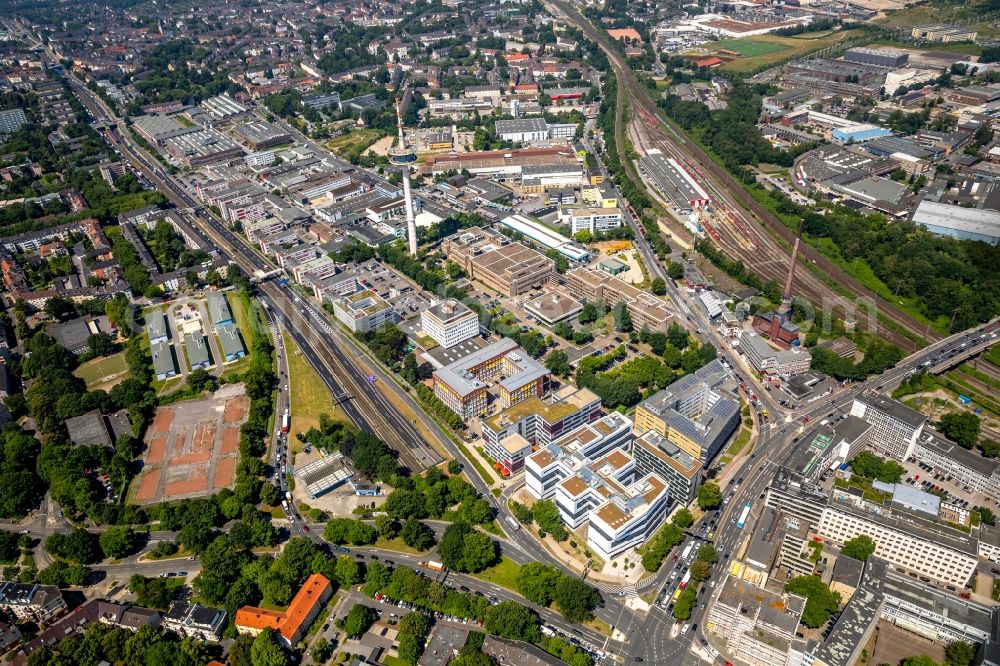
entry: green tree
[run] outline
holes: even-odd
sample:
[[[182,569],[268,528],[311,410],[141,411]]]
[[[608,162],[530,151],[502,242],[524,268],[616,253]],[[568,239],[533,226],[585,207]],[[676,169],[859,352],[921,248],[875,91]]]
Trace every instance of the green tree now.
[[[485,615],[483,628],[487,633],[507,638],[535,643],[539,641],[541,637],[539,616],[533,610],[520,603],[511,601],[505,601],[487,608]]]
[[[696,559],[691,565],[689,570],[693,581],[700,583],[708,579],[711,575],[711,565],[704,560]]]
[[[941,666],[937,661],[926,655],[916,655],[918,656],[907,657],[900,662],[900,666]]]
[[[545,367],[554,374],[563,377],[568,376],[571,370],[568,355],[564,350],[558,348],[551,351],[545,359]]]
[[[840,603],[840,595],[831,591],[818,576],[799,576],[789,580],[784,591],[804,597],[807,601],[802,616],[802,623],[809,628],[818,628],[824,625],[838,608]]]
[[[718,553],[713,545],[706,543],[699,547],[697,554],[697,559],[713,564],[719,561]]]
[[[699,488],[697,494],[697,501],[700,508],[706,510],[717,508],[721,504],[723,497],[720,487],[715,482],[705,482]]]
[[[360,564],[353,558],[346,556],[341,556],[337,558],[335,569],[335,576],[340,586],[345,587],[349,587],[361,581],[363,578]]]
[[[628,332],[632,330],[633,326],[631,316],[624,301],[617,303],[613,311],[613,319],[614,329],[619,332]]]
[[[319,664],[323,664],[327,662],[333,654],[334,648],[327,639],[321,637],[314,643],[310,653],[314,662]]]
[[[553,500],[538,500],[532,507],[532,514],[535,521],[541,530],[551,534],[556,540],[561,541],[565,540],[568,536],[567,532],[562,522],[558,508]]]
[[[677,261],[671,261],[667,267],[667,272],[669,277],[674,280],[680,280],[684,274],[684,265]]]
[[[858,537],[845,541],[841,549],[841,553],[846,556],[862,561],[866,561],[876,550],[876,544],[872,538],[866,534],[861,534]]]
[[[374,609],[363,604],[355,604],[344,618],[338,621],[338,625],[345,633],[349,638],[358,638],[364,634],[379,617]]]
[[[528,600],[541,606],[548,606],[552,601],[555,594],[555,590],[563,574],[552,566],[537,562],[530,562],[521,566],[518,572],[516,580],[518,591]]]
[[[693,516],[687,508],[681,507],[674,515],[672,520],[673,524],[682,529],[685,529],[689,527],[693,524]]]
[[[448,462],[447,467],[449,474],[456,475],[460,474],[462,472],[463,466],[458,460],[453,459]]]
[[[282,666],[288,663],[288,658],[278,641],[275,633],[271,628],[266,628],[254,638],[250,653],[253,666]]]
[[[973,448],[979,436],[981,427],[981,418],[972,412],[952,412],[943,415],[938,423],[938,427],[945,436],[953,440],[965,448]]]
[[[945,661],[948,666],[970,666],[975,662],[977,649],[972,643],[958,641],[949,644],[945,650]]]
[[[592,612],[600,602],[601,598],[599,592],[594,588],[575,577],[562,575],[554,591],[553,599],[563,616],[570,622],[579,623],[589,620],[593,617]]]
[[[435,534],[430,527],[414,518],[411,518],[406,521],[401,531],[401,536],[405,544],[417,550],[422,551],[428,550],[434,546],[436,542]]]
[[[136,536],[131,527],[125,526],[117,526],[106,529],[99,537],[99,545],[105,557],[119,559],[128,555],[134,551],[136,543]]]
[[[667,286],[665,281],[662,277],[654,278],[651,284],[651,291],[656,295],[661,296],[666,294],[667,290]]]

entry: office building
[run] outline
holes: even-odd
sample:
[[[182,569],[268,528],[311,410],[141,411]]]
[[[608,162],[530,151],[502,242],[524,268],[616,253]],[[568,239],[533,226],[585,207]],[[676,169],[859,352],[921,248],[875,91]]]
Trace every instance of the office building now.
[[[805,649],[805,643],[796,638],[796,634],[806,602],[804,598],[794,595],[776,593],[732,576],[724,577],[721,591],[709,611],[705,625],[707,631],[725,639],[727,656],[750,666],[774,666],[778,664],[797,663]]]
[[[673,314],[664,301],[650,293],[637,288],[602,271],[581,267],[571,269],[565,274],[566,288],[573,297],[585,302],[603,300],[609,308],[613,308],[623,301],[632,319],[633,327],[638,330],[647,328],[651,331],[662,331],[666,329],[669,320]]]
[[[622,213],[619,208],[568,208],[560,210],[560,222],[570,225],[571,234],[575,235],[581,231],[587,231],[593,234],[601,233],[622,226]]]
[[[480,327],[478,315],[467,306],[455,299],[450,298],[439,302],[421,312],[421,327],[424,333],[432,338],[440,345],[446,348],[451,347],[480,334]]]
[[[541,253],[520,243],[511,241],[498,232],[478,227],[471,227],[444,240],[442,248],[449,259],[462,267],[469,277],[480,282],[500,293],[509,296],[516,296],[528,291],[539,288],[555,277],[555,262]]]
[[[666,388],[640,403],[636,410],[636,432],[643,433],[651,430],[658,433],[690,456],[706,464],[711,461],[740,425],[740,405],[732,390],[730,373],[717,361],[713,361],[695,372],[679,379]]]
[[[518,433],[514,433],[497,441],[484,441],[484,449],[488,457],[494,461],[496,468],[504,477],[508,477],[524,469],[525,458],[532,453],[532,446],[530,442]]]
[[[742,353],[755,372],[761,377],[789,377],[806,372],[810,369],[811,359],[809,352],[797,349],[778,350],[773,348],[766,340],[755,333],[749,332],[743,332],[740,337],[738,352]]]
[[[332,303],[335,317],[350,330],[355,333],[367,333],[388,324],[396,323],[396,314],[392,305],[380,297],[377,293],[370,289],[365,289],[352,294],[336,298]]]
[[[237,611],[234,623],[238,632],[255,636],[265,629],[271,629],[276,632],[286,647],[292,647],[302,639],[306,631],[332,595],[332,586],[329,580],[321,574],[311,574],[298,591],[285,611],[278,611],[248,606],[244,606]]]
[[[913,455],[916,459],[932,467],[943,475],[952,477],[956,485],[968,487],[972,492],[982,493],[992,498],[1000,498],[1000,462],[982,456],[976,451],[966,449],[931,430],[923,429],[918,436]]]
[[[870,445],[878,454],[900,461],[908,459],[913,453],[927,418],[921,414],[897,401],[872,391],[867,391],[855,397],[850,413],[871,425]]]
[[[830,502],[824,510],[816,529],[821,538],[840,544],[864,534],[870,536],[876,544],[875,555],[899,569],[952,586],[965,587],[975,570],[978,562],[978,545],[975,539],[963,532],[920,516],[916,512],[890,509],[864,500],[834,487]]]
[[[566,384],[545,399],[531,397],[482,421],[482,438],[487,447],[499,445],[500,441],[516,433],[535,445],[543,448],[559,437],[584,425],[595,421],[603,415],[600,398],[590,390]]]
[[[491,382],[496,382],[496,391],[501,408],[505,409],[532,397],[541,397],[545,392],[549,372],[544,366],[533,359],[513,341],[505,338],[435,371],[433,375],[434,393],[447,406],[465,420],[486,413],[489,408],[488,394]]]
[[[930,24],[932,25],[914,26],[911,31],[911,37],[916,40],[947,43],[952,42],[975,42],[977,37],[977,32],[959,25],[951,24]]]
[[[932,233],[964,240],[980,241],[994,246],[1000,243],[1000,213],[993,210],[970,208],[924,200],[917,206],[912,218],[913,222],[925,228]]]
[[[844,418],[821,425],[804,434],[795,449],[786,461],[785,466],[807,480],[817,480],[852,459],[868,445],[873,427],[863,420],[855,416],[848,415]]]
[[[678,446],[654,430],[649,430],[634,440],[632,452],[639,474],[655,473],[666,482],[672,499],[682,504],[686,504],[693,500],[701,481],[702,462],[684,451]]]

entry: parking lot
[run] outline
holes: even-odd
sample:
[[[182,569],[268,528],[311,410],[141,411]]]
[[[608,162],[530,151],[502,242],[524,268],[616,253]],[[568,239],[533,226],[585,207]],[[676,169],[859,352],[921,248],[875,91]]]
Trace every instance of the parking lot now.
[[[1000,503],[996,499],[962,486],[950,476],[945,474],[922,462],[918,462],[913,457],[902,464],[906,471],[906,475],[902,482],[925,492],[935,492],[942,493],[949,502],[969,510],[979,507],[987,507],[996,512],[1000,512]]]

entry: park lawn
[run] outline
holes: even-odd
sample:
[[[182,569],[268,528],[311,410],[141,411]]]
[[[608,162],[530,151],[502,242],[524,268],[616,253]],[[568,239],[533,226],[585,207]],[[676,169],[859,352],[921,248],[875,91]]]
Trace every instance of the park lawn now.
[[[76,369],[73,374],[85,381],[89,390],[92,386],[102,384],[118,375],[128,372],[123,351],[111,356],[98,358],[83,364]]]
[[[713,47],[737,51],[749,41],[761,45],[750,48],[759,51],[765,48],[761,44],[766,44],[780,48],[761,52],[755,55],[738,58],[723,65],[720,69],[736,72],[749,72],[768,67],[784,61],[794,59],[852,38],[860,34],[861,30],[849,30],[824,33],[817,35],[806,34],[793,37],[787,37],[775,35],[759,35],[752,39],[740,38],[715,42],[709,46]],[[735,42],[735,48],[730,44]]]
[[[290,425],[288,440],[294,452],[298,452],[303,446],[295,436],[299,433],[304,433],[314,427],[319,428],[319,415],[325,413],[336,420],[347,420],[343,410],[333,404],[332,397],[318,375],[302,354],[297,353],[298,349],[290,337],[283,337],[283,342],[286,346],[288,367],[288,384],[291,395]]]
[[[743,425],[737,438],[732,443],[727,451],[727,455],[734,457],[740,454],[747,443],[749,442],[751,434],[751,430]]]
[[[508,589],[518,593],[517,580],[517,575],[520,568],[518,564],[506,556],[502,556],[501,560],[498,564],[488,568],[478,573],[471,574],[476,578]]]
[[[419,555],[430,552],[418,550],[405,544],[401,537],[397,537],[392,539],[379,538],[371,547],[387,550],[414,555]]]
[[[325,146],[328,150],[341,157],[349,157],[353,155],[358,155],[385,135],[380,130],[368,129],[353,129],[327,142]]]
[[[746,57],[756,57],[784,50],[789,47],[781,44],[754,39],[744,38],[726,40],[724,49],[735,51]]]

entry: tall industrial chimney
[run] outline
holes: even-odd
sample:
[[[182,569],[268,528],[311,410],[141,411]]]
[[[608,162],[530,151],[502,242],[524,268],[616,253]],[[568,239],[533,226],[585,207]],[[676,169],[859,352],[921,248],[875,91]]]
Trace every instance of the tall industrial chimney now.
[[[410,180],[410,167],[416,160],[416,155],[406,144],[401,115],[401,99],[396,97],[395,108],[397,117],[398,137],[398,146],[389,150],[389,157],[391,164],[400,168],[402,177],[408,233],[408,246],[411,256],[417,256],[417,241],[415,217]]]
[[[793,246],[788,274],[784,286],[782,294],[782,301],[780,310],[780,314],[785,315],[790,311],[792,300],[792,289],[797,260],[804,223],[804,219],[800,218]]]

